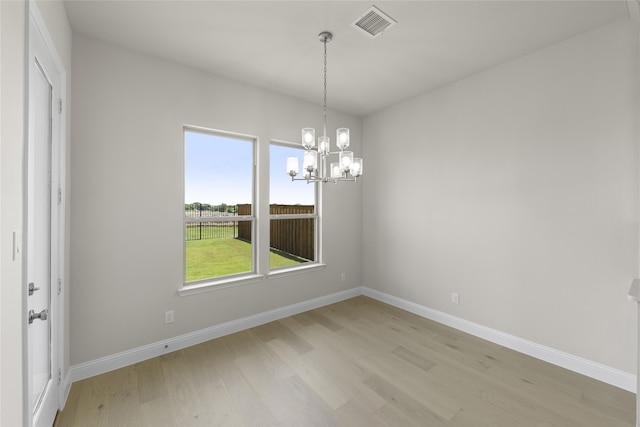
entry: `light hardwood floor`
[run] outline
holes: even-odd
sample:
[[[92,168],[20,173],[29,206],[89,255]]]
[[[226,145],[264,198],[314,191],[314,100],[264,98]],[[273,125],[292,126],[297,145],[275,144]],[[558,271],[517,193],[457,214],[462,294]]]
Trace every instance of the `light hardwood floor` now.
[[[635,395],[625,391],[510,350],[366,297],[361,296],[178,351],[73,384],[65,409],[57,417],[55,426],[441,426],[635,426]]]

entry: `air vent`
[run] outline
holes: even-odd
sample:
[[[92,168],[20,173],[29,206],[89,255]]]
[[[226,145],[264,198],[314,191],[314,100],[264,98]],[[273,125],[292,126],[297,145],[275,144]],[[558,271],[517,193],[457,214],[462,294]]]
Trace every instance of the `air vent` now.
[[[384,33],[386,29],[396,24],[396,21],[374,6],[371,6],[368,10],[353,22],[352,26],[368,35],[369,37],[374,38]]]

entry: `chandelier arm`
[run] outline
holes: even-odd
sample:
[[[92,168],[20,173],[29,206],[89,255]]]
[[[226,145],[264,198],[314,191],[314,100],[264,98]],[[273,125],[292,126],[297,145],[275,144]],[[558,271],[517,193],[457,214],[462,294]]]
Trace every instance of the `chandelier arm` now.
[[[329,182],[333,183],[344,182],[358,182],[357,176],[351,176],[347,173],[345,176],[333,178],[325,176],[318,176],[317,174],[306,177],[296,178],[295,176],[291,176],[291,181],[305,181],[308,183],[313,183],[320,182],[325,183]]]

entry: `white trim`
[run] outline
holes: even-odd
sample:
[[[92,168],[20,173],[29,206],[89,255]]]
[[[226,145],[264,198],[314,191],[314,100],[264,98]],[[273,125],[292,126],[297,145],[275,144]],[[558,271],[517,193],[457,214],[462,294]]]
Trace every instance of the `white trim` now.
[[[36,31],[42,40],[53,69],[47,69],[51,73],[56,73],[51,77],[53,86],[52,136],[51,157],[51,269],[50,274],[51,282],[51,318],[55,325],[52,330],[52,338],[55,342],[52,371],[52,375],[57,376],[58,372],[65,378],[55,385],[55,403],[58,409],[63,408],[71,386],[70,378],[64,367],[65,353],[65,301],[66,275],[65,268],[66,170],[67,124],[67,71],[35,0],[27,0],[27,32],[26,41],[29,47],[28,62],[30,64],[35,53],[32,49],[32,31]],[[33,422],[29,404],[29,399],[26,395],[25,402],[28,423]],[[27,85],[31,84],[29,66],[27,72]],[[60,281],[60,293],[56,290]],[[26,393],[29,387],[25,384],[24,389]],[[26,268],[26,259],[22,267]],[[24,213],[26,222],[27,209]],[[25,373],[25,381],[29,375]],[[61,110],[56,109],[60,104]],[[24,232],[23,237],[28,233]]]
[[[70,368],[72,382],[77,381],[137,363],[163,354],[185,348],[213,339],[261,325],[273,321],[361,295],[361,288],[353,288],[348,290],[320,297],[231,321],[169,339],[160,341],[144,346],[76,365]]]
[[[179,296],[185,296],[223,289],[238,286],[250,284],[262,281],[265,277],[261,275],[248,273],[249,274],[243,274],[216,280],[207,280],[196,282],[189,282],[177,291]]]
[[[505,347],[604,382],[631,392],[636,392],[636,375],[613,368],[539,344],[436,310],[366,287],[359,287],[320,297],[235,320],[169,339],[76,365],[70,367],[70,377],[73,382],[114,370],[170,352],[178,350],[210,340],[293,315],[358,296],[364,295],[421,316],[465,332]],[[64,382],[67,395],[70,384],[67,376]]]
[[[65,374],[60,387],[61,391],[60,401],[60,405],[59,410],[63,410],[67,401],[71,389],[72,383],[71,372],[69,369]]]
[[[305,213],[301,214],[270,214],[270,220],[296,219],[316,219],[318,215],[314,213],[310,213],[304,214]]]
[[[435,321],[508,348],[581,374],[607,383],[631,392],[636,392],[636,375],[629,373],[530,341],[433,309],[366,287],[362,287],[362,294],[418,315]]]
[[[294,219],[306,218],[309,219],[315,219],[314,236],[314,245],[315,257],[314,264],[324,266],[324,259],[322,249],[322,187],[318,182],[313,182],[314,188],[314,213],[310,214],[271,214],[269,208],[269,224],[271,220]],[[269,165],[271,161],[271,147],[272,145],[304,151],[306,150],[298,143],[282,140],[274,139],[270,139],[269,146]],[[271,193],[271,183],[269,180],[269,196]]]
[[[324,264],[313,262],[315,263],[306,263],[294,266],[295,267],[280,267],[270,271],[267,276],[266,275],[267,280],[277,279],[288,276],[303,274],[326,268],[326,264]]]
[[[262,280],[262,276],[258,271],[257,263],[258,259],[257,253],[260,246],[260,237],[257,232],[260,217],[257,209],[252,209],[252,215],[248,216],[216,217],[205,218],[193,220],[184,214],[186,163],[186,133],[195,133],[219,138],[240,140],[251,143],[252,163],[251,196],[251,206],[256,207],[258,176],[257,166],[259,138],[256,136],[185,124],[182,130],[183,139],[182,176],[182,194],[181,215],[183,219],[182,260],[182,272],[183,282],[177,293],[181,296],[204,292],[215,289],[221,289]],[[195,283],[186,281],[186,229],[185,224],[189,223],[210,222],[225,222],[228,221],[245,221],[251,223],[251,235],[255,237],[251,245],[251,259],[252,271],[247,273],[241,273],[230,278],[217,279],[213,278],[204,279]]]

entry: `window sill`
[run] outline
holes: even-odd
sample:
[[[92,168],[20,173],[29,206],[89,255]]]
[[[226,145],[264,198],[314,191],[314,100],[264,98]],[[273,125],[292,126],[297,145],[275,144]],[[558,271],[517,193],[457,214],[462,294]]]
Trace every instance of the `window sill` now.
[[[263,275],[254,274],[252,275],[246,275],[238,277],[216,280],[194,284],[185,285],[177,291],[180,296],[185,296],[234,287],[258,282],[264,279]]]
[[[268,279],[274,279],[289,276],[308,273],[313,271],[320,270],[326,268],[326,264],[314,263],[309,265],[292,267],[288,268],[284,268],[272,271],[265,277]]]
[[[317,271],[326,268],[326,264],[314,263],[309,265],[278,269],[269,273],[267,276],[256,274],[224,279],[208,281],[194,284],[185,285],[177,291],[180,296],[185,296],[207,292],[254,283],[261,281],[266,277],[266,279],[274,279]]]

